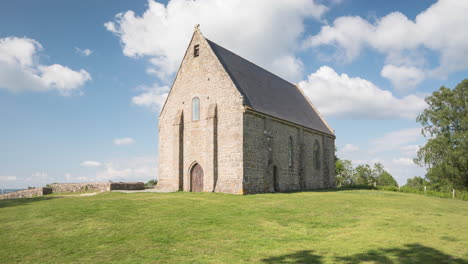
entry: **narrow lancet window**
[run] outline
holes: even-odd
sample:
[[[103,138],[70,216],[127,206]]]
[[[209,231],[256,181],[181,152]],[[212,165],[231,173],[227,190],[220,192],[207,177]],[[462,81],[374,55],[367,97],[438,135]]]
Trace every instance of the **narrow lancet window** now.
[[[318,141],[316,139],[314,144],[313,151],[313,160],[315,169],[320,169],[320,145]]]
[[[194,57],[198,57],[199,55],[199,45],[198,44],[194,46]]]
[[[292,137],[289,137],[288,148],[288,165],[291,169],[293,165],[293,141]]]
[[[198,97],[194,97],[192,101],[192,121],[198,121],[200,118],[200,102]]]

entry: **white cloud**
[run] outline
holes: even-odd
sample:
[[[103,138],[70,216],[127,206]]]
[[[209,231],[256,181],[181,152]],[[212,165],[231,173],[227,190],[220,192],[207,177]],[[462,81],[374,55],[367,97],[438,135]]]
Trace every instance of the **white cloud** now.
[[[26,177],[24,180],[24,183],[30,186],[39,187],[41,187],[48,183],[51,183],[56,181],[56,180],[49,176],[47,173],[43,172],[34,172],[30,177]]]
[[[397,164],[395,165],[406,166],[415,166],[414,161],[413,163],[413,159],[407,158],[399,158],[397,159],[393,159],[393,163]]]
[[[80,164],[81,166],[86,167],[97,167],[101,166],[101,163],[96,161],[92,161],[88,160],[90,161],[85,161]]]
[[[91,55],[93,51],[89,49],[81,49],[77,47],[75,47],[75,52],[80,55],[85,56],[86,56],[86,57]]]
[[[16,179],[16,176],[0,176],[0,181],[16,181],[17,177]]]
[[[87,81],[91,80],[90,74],[86,71],[82,69],[78,71],[73,70],[65,66],[57,64],[49,65],[43,65],[38,62],[37,52],[43,49],[40,43],[32,39],[26,38],[8,37],[6,38],[0,38],[0,88],[8,89],[13,92],[30,91],[44,91],[57,90],[63,95],[70,95],[76,92],[79,92],[79,88],[84,85]]]
[[[382,70],[381,73],[382,76],[390,80],[395,88],[401,91],[409,90],[414,88],[425,79],[425,75],[423,71],[415,67],[409,66],[405,66],[385,65]]]
[[[404,146],[400,148],[400,150],[403,156],[406,157],[414,157],[416,156],[418,151],[419,151],[420,147],[419,145],[407,145],[409,146]]]
[[[170,90],[168,86],[159,86],[155,85],[152,87],[142,87],[138,88],[144,92],[132,98],[132,103],[136,105],[148,108],[153,111],[156,112],[160,111],[162,108]]]
[[[115,145],[129,145],[135,143],[135,140],[134,139],[129,137],[124,137],[126,138],[118,138],[113,141]]]
[[[427,106],[423,98],[415,95],[408,95],[402,98],[395,97],[390,91],[382,90],[371,82],[367,80],[357,77],[353,78],[345,74],[338,75],[333,69],[327,66],[323,66],[315,72],[309,75],[307,80],[299,83],[304,92],[325,116],[332,116],[344,118],[367,119],[386,119],[399,118],[414,119]]]
[[[359,147],[357,145],[351,144],[345,144],[344,147],[339,150],[340,152],[344,154],[349,153],[355,152],[359,150]]]
[[[135,180],[142,181],[146,181],[157,178],[157,159],[154,157],[134,157],[136,158],[121,159],[108,162],[104,165],[104,169],[96,173],[96,177],[92,180],[101,181],[106,181],[110,180],[115,181],[131,181]]]
[[[264,67],[265,67],[286,78],[297,78],[298,72],[302,71],[302,63],[294,54],[299,48],[297,44],[305,28],[304,23],[306,19],[320,20],[323,14],[327,11],[327,7],[317,3],[313,0],[280,0],[276,1],[262,0],[251,1],[225,0],[201,0],[197,1],[171,0],[165,5],[149,0],[147,10],[141,15],[135,14],[132,10],[117,14],[113,21],[105,23],[106,29],[119,37],[123,47],[123,53],[128,56],[137,58],[147,56],[153,66],[151,71],[156,73],[161,79],[165,79],[176,71],[190,39],[195,24],[201,24],[201,28],[204,35],[221,45]],[[279,63],[278,59],[289,62],[287,67],[274,67]]]
[[[371,146],[370,153],[376,153],[393,150],[399,149],[409,143],[412,143],[423,139],[421,132],[421,128],[408,128],[410,129],[405,129],[394,131],[387,133],[380,137],[370,141]]]
[[[411,60],[401,60],[407,52],[423,56],[421,51],[425,48],[439,54],[439,65],[432,69],[425,69],[420,64],[417,72],[404,68],[400,68],[400,74],[405,69],[405,78],[415,85],[425,78],[430,77],[444,77],[453,72],[468,69],[468,34],[466,34],[466,27],[468,20],[466,13],[468,9],[468,1],[452,0],[440,0],[418,15],[414,21],[407,18],[404,14],[397,12],[391,13],[379,19],[374,24],[360,17],[345,16],[337,18],[332,25],[323,26],[318,34],[307,39],[303,45],[307,47],[318,47],[324,45],[332,45],[338,48],[335,55],[348,61],[352,60],[360,55],[362,48],[369,47],[387,55],[387,63],[399,67],[405,66],[410,67],[420,63],[421,59]],[[387,68],[387,75],[398,88],[403,89],[401,77],[394,74]],[[421,72],[426,72],[422,76]]]

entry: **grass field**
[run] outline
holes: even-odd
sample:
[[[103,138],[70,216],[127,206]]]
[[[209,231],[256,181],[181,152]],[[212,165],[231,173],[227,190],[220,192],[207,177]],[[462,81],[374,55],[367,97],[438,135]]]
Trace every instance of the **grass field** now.
[[[107,193],[86,197],[47,197],[0,201],[0,263],[235,263],[370,263],[468,263],[468,202],[464,201],[429,197],[413,194],[378,191],[353,190],[334,192],[312,192],[239,196],[234,195],[203,193],[173,193],[169,194],[147,193]]]

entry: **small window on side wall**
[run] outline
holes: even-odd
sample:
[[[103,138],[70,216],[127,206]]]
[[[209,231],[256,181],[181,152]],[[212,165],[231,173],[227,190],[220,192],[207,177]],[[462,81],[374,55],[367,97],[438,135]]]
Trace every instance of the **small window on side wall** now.
[[[198,44],[194,46],[194,57],[198,57],[199,55],[199,45]]]
[[[192,100],[192,121],[198,121],[200,118],[200,101],[198,97],[194,97]]]
[[[314,168],[318,170],[319,168],[320,170],[320,163],[321,165],[320,156],[320,145],[318,141],[319,140],[315,140],[315,142],[313,148],[313,158]]]
[[[288,164],[289,168],[292,168],[293,166],[293,141],[292,137],[289,137],[288,146]]]

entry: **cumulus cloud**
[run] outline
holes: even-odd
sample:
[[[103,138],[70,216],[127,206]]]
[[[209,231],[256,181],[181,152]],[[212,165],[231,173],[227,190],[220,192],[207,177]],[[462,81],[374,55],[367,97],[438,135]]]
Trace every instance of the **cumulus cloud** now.
[[[16,181],[16,176],[0,176],[0,181]]]
[[[408,128],[410,129],[405,129],[394,131],[387,133],[380,137],[370,141],[372,148],[371,146],[370,153],[377,153],[392,150],[396,150],[402,147],[407,145],[408,143],[412,143],[423,139],[421,132],[421,128]]]
[[[70,95],[76,92],[80,93],[78,89],[91,79],[90,74],[83,69],[76,71],[59,64],[47,65],[43,65],[38,62],[37,54],[42,48],[41,44],[33,39],[27,38],[8,37],[6,38],[0,38],[0,88],[8,89],[13,92],[32,91],[45,91],[56,90],[63,95]]]
[[[302,62],[294,54],[299,48],[297,44],[301,38],[305,28],[304,24],[307,19],[320,20],[323,14],[327,11],[327,7],[312,0],[281,0],[275,1],[263,0],[249,1],[227,0],[201,0],[197,1],[171,0],[166,5],[150,0],[147,9],[141,16],[130,10],[116,15],[114,20],[105,23],[106,29],[119,37],[123,47],[123,53],[127,56],[136,58],[141,57],[148,57],[151,64],[151,72],[155,73],[162,79],[173,74],[177,69],[190,39],[195,24],[201,24],[201,28],[204,35],[221,45],[266,68],[288,79],[298,78],[298,73],[302,71]],[[286,62],[288,67],[277,67],[280,62]]]
[[[93,51],[89,49],[81,49],[77,47],[75,47],[75,52],[80,55],[85,56],[86,56],[86,57],[91,55]]]
[[[124,145],[129,145],[135,143],[135,140],[134,139],[129,137],[124,137],[126,138],[118,138],[113,141],[115,145],[119,145],[117,146]]]
[[[351,144],[345,144],[340,150],[340,152],[344,154],[349,153],[355,152],[359,150],[359,147],[357,145]]]
[[[115,181],[132,181],[130,180],[146,181],[150,179],[157,179],[157,159],[154,157],[137,157],[133,158],[123,159],[111,161],[104,164],[104,169],[97,172],[93,180],[100,181],[106,181],[110,180]]]
[[[132,104],[148,108],[152,111],[157,112],[161,110],[164,104],[169,92],[170,88],[167,86],[161,86],[155,85],[151,87],[147,87],[141,86],[138,90],[144,91],[142,93],[132,98]]]
[[[453,72],[468,69],[468,34],[466,34],[466,26],[468,22],[468,17],[465,13],[468,8],[468,1],[450,0],[440,0],[418,15],[413,22],[400,12],[393,12],[372,23],[360,17],[354,16],[347,16],[336,18],[332,25],[324,25],[318,34],[310,37],[304,42],[304,47],[319,47],[325,45],[331,45],[338,48],[333,56],[349,61],[357,58],[365,47],[369,47],[387,55],[387,64],[392,64],[393,68],[387,68],[381,71],[383,76],[390,79],[398,89],[410,88],[428,77],[444,77]],[[422,59],[418,59],[423,53],[419,51],[425,48],[439,54],[439,65],[432,69],[427,69],[420,65]],[[408,52],[412,54],[418,54],[411,60],[404,60],[404,54]],[[417,65],[418,69],[410,68]],[[409,80],[409,85],[403,82]],[[402,76],[396,73],[398,72],[404,75]]]
[[[90,161],[85,161],[80,164],[81,166],[86,167],[97,167],[101,166],[101,163],[96,161],[92,161],[88,160]]]
[[[415,88],[417,85],[423,81],[425,77],[425,73],[421,70],[415,67],[405,66],[385,65],[382,70],[381,73],[382,76],[390,80],[395,88],[400,91],[404,91]]]
[[[367,119],[389,119],[398,118],[413,119],[427,106],[423,98],[415,95],[410,95],[400,98],[395,97],[390,91],[380,89],[370,81],[357,77],[353,78],[345,74],[338,75],[333,69],[327,66],[323,66],[314,73],[310,74],[307,80],[299,82],[299,86],[304,90],[304,92],[325,116],[332,116],[344,118]]]
[[[393,159],[393,163],[397,164],[395,165],[406,166],[415,166],[414,161],[413,163],[413,159],[407,158],[399,158],[397,159]]]
[[[400,150],[403,156],[406,157],[416,157],[418,150],[419,152],[420,146],[418,145],[409,145],[401,147],[400,146]]]

